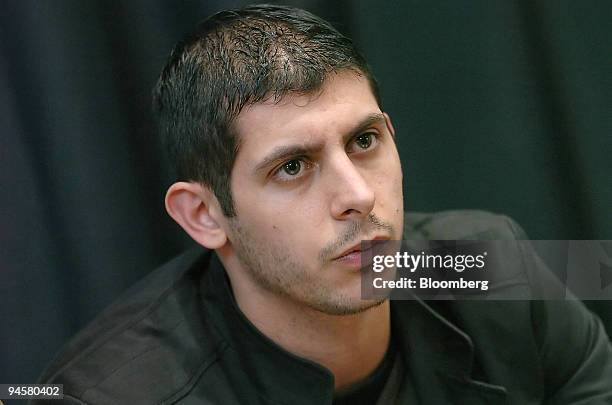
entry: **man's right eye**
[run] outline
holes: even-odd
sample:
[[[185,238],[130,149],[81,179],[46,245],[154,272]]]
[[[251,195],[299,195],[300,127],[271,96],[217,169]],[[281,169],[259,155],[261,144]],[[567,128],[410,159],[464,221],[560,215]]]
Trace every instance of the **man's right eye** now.
[[[281,182],[288,182],[300,179],[307,174],[309,169],[313,168],[313,164],[305,158],[294,158],[283,163],[275,169],[272,175],[275,180]]]
[[[302,166],[302,162],[299,160],[294,159],[287,162],[282,165],[281,169],[287,174],[291,176],[293,176],[297,175],[300,171]]]

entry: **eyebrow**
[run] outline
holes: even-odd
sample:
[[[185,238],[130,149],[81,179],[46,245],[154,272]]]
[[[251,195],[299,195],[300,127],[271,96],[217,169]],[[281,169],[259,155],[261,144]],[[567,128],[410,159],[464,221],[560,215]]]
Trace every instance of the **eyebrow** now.
[[[323,147],[323,142],[315,142],[310,144],[304,144],[286,145],[277,147],[257,164],[254,170],[255,173],[267,167],[272,163],[292,157],[304,155],[310,155],[320,151]],[[352,138],[373,125],[385,122],[385,116],[381,113],[372,113],[367,116],[352,129],[348,133],[343,136],[343,143],[345,144]]]

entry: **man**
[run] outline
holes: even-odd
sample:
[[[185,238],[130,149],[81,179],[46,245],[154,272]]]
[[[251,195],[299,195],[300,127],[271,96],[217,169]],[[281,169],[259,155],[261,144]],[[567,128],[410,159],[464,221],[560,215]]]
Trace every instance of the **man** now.
[[[539,403],[612,402],[612,350],[599,321],[577,302],[464,302],[428,304],[421,301],[366,300],[361,298],[360,240],[398,240],[403,237],[442,239],[509,239],[522,237],[517,227],[504,217],[479,212],[450,212],[436,215],[410,214],[404,219],[401,170],[391,118],[382,111],[377,86],[368,66],[350,42],[327,23],[304,11],[288,7],[261,5],[215,14],[174,49],[154,93],[161,131],[180,179],[169,188],[165,201],[169,215],[204,249],[188,252],[154,272],[80,334],[45,373],[41,381],[64,384],[65,403],[122,404],[182,403],[187,404],[244,404]]]

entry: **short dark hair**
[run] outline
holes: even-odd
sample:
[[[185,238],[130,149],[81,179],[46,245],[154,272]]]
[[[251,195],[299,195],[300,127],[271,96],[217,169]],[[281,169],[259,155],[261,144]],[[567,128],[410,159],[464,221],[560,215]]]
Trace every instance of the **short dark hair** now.
[[[232,127],[233,121],[245,106],[269,99],[277,101],[290,92],[307,93],[319,90],[329,73],[348,69],[366,77],[380,106],[377,83],[369,67],[350,39],[338,32],[331,24],[304,10],[280,5],[252,5],[239,9],[219,12],[200,23],[193,32],[176,45],[164,67],[154,91],[154,107],[165,148],[180,180],[198,182],[211,188],[227,217],[236,216],[230,186],[231,173],[240,142]]]

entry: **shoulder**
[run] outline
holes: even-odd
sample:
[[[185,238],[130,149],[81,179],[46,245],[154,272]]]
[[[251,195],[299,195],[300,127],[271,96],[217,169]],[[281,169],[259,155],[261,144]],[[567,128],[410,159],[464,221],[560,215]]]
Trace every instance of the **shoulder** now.
[[[432,305],[472,339],[477,357],[477,363],[489,377],[491,382],[506,386],[510,392],[524,392],[525,387],[539,387],[540,394],[554,403],[569,403],[581,398],[612,400],[612,347],[600,320],[579,301],[570,295],[565,298],[543,299],[433,302]],[[405,239],[500,240],[507,241],[529,239],[521,227],[509,217],[484,211],[457,210],[434,213],[406,213]],[[503,261],[508,267],[517,267],[510,273],[517,274],[521,281],[519,287],[527,289],[539,288],[559,282],[528,241],[519,243],[520,249],[504,251],[505,257]]]
[[[405,212],[404,239],[452,239],[499,240],[526,239],[526,234],[515,221],[508,216],[480,210],[450,210],[432,213]]]
[[[206,271],[210,253],[201,248],[188,251],[160,267],[128,291],[71,340],[46,370],[40,380],[41,383],[64,383],[64,391],[87,403],[112,403],[114,398],[128,399],[145,393],[147,403],[168,397],[185,386],[205,363],[214,361],[218,343],[208,327],[200,301],[199,284],[202,273]],[[137,397],[140,402],[145,398]]]

